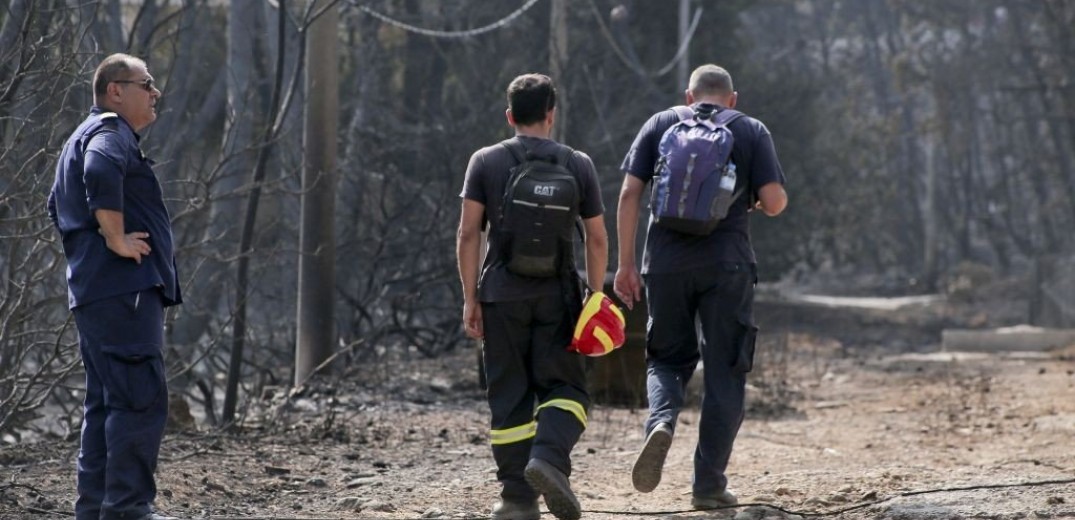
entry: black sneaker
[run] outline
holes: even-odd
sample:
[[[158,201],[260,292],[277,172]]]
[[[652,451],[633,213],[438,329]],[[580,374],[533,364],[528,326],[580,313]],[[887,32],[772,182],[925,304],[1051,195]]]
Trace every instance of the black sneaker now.
[[[521,502],[502,499],[494,505],[491,516],[491,520],[539,520],[540,516],[540,510],[536,499],[528,502]]]
[[[560,471],[544,460],[535,458],[530,460],[525,470],[524,475],[527,482],[544,497],[546,505],[551,513],[559,520],[578,520],[581,516],[581,508],[579,502],[571,489],[567,477]]]
[[[645,493],[653,491],[661,481],[663,466],[672,441],[673,435],[671,427],[666,423],[658,423],[648,435],[643,448],[635,462],[632,472],[632,481],[636,490]]]

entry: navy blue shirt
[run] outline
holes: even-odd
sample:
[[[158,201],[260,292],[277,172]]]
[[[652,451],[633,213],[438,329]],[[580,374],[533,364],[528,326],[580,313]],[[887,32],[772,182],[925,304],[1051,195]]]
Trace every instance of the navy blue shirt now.
[[[508,271],[501,258],[503,245],[499,230],[499,219],[505,188],[511,173],[510,169],[519,163],[505,146],[497,144],[480,149],[472,154],[465,175],[461,197],[484,204],[485,210],[485,221],[489,223],[488,248],[478,288],[480,302],[495,302],[516,301],[562,293],[562,287],[558,278],[535,278],[516,275]],[[568,169],[578,178],[581,195],[579,215],[583,220],[603,215],[604,209],[595,167],[590,157],[583,152],[575,151],[568,163]],[[561,145],[552,140],[528,136],[517,136],[512,138],[520,142],[528,151],[540,156],[554,156],[561,150]]]
[[[684,234],[655,225],[651,214],[641,267],[641,273],[672,273],[714,266],[718,262],[757,263],[750,243],[748,211],[756,198],[758,189],[768,183],[785,184],[785,177],[777,157],[770,133],[763,123],[744,114],[727,125],[735,138],[731,158],[737,167],[736,192],[746,185],[749,189],[732,204],[727,215],[710,235],[702,236]],[[659,158],[658,145],[665,131],[681,119],[676,112],[669,108],[650,117],[640,130],[622,164],[620,169],[648,184],[654,176],[656,164]],[[718,109],[712,105],[696,104],[691,108]]]
[[[57,164],[55,182],[48,200],[49,216],[60,233],[68,267],[69,307],[73,308],[105,298],[159,287],[166,306],[182,303],[176,268],[172,230],[161,187],[152,169],[152,163],[139,148],[139,136],[123,118],[94,106],[88,117],[74,132],[65,144]],[[100,209],[123,212],[125,233],[147,232],[151,254],[142,257],[140,264],[129,258],[120,257],[107,248],[94,212]]]

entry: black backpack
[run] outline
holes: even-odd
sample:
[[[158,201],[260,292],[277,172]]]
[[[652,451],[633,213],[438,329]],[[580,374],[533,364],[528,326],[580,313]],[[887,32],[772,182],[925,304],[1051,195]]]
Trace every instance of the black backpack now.
[[[514,274],[542,278],[555,277],[572,264],[572,233],[579,215],[580,189],[577,177],[568,169],[568,162],[574,153],[573,149],[564,145],[554,157],[542,157],[531,154],[516,138],[501,143],[514,157],[519,164],[512,168],[503,196],[498,228],[503,235],[503,256],[507,269]]]

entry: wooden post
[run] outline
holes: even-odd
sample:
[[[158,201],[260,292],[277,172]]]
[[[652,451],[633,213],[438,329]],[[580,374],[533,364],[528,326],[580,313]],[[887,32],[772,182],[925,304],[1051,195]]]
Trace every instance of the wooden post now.
[[[936,168],[934,162],[934,143],[928,136],[923,143],[924,155],[923,160],[926,176],[925,199],[923,211],[923,270],[925,286],[933,291],[937,286],[938,270],[938,213],[936,203],[936,193],[937,181]]]
[[[306,101],[303,142],[304,155],[302,183],[297,321],[297,338],[295,368],[295,385],[301,385],[318,366],[331,357],[336,339],[334,312],[335,268],[336,253],[334,223],[338,113],[338,5],[330,0],[314,0],[314,12],[325,11],[307,30],[305,85]]]

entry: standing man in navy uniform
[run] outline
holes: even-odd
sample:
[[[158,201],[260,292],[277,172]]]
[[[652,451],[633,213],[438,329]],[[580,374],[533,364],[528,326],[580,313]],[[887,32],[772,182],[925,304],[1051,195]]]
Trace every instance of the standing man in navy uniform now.
[[[167,391],[162,349],[164,307],[181,303],[170,218],[151,162],[140,150],[138,132],[156,120],[155,106],[161,95],[144,61],[123,53],[108,56],[97,68],[93,78],[94,104],[87,118],[68,139],[59,158],[54,185],[48,200],[49,216],[59,232],[68,265],[69,306],[75,318],[86,379],[84,418],[77,467],[76,520],[168,520],[151,510],[156,493],[154,476],[167,413]]]
[[[785,179],[768,128],[759,120],[744,115],[727,124],[734,137],[731,159],[738,167],[735,191],[743,189],[750,195],[737,198],[712,234],[702,236],[688,235],[656,225],[651,215],[640,274],[635,265],[635,240],[639,208],[644,187],[653,179],[663,133],[681,119],[674,109],[653,114],[638,133],[621,167],[625,174],[618,207],[619,264],[614,283],[615,293],[630,307],[640,299],[643,284],[647,301],[647,380],[649,415],[645,424],[647,438],[631,473],[635,489],[650,493],[659,484],[664,463],[684,400],[685,388],[699,360],[704,362],[704,386],[692,488],[692,505],[698,510],[737,504],[737,497],[727,489],[726,469],[743,416],[746,374],[752,369],[756,332],[753,319],[753,290],[756,279],[756,262],[748,227],[748,210],[757,209],[769,216],[778,216],[786,207]],[[692,74],[684,97],[695,114],[714,114],[735,108],[737,97],[730,74],[724,68],[710,64],[698,67]]]

